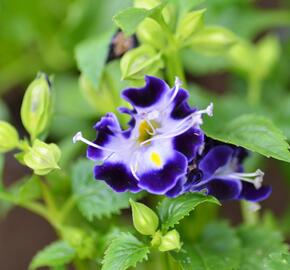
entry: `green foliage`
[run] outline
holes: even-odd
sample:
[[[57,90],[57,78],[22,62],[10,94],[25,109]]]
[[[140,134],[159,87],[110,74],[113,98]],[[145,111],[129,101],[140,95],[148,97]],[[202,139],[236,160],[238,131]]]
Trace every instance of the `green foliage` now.
[[[211,125],[209,120],[203,127],[207,135],[212,138],[225,142],[241,146],[250,150],[261,154],[267,157],[271,157],[288,162],[290,162],[289,146],[284,135],[279,128],[276,127],[270,120],[265,117],[256,115],[243,115],[227,123],[225,123],[221,126],[218,126],[218,121],[216,126]],[[212,122],[217,121],[214,118]]]
[[[19,139],[17,131],[12,125],[7,122],[3,121],[0,120],[0,153],[4,153],[9,151],[17,147],[19,142]]]
[[[135,267],[137,263],[147,259],[147,256],[149,252],[149,247],[147,246],[131,234],[129,233],[122,233],[115,238],[111,243],[105,253],[105,256],[103,262],[102,270],[116,270],[114,269],[125,270],[131,267]]]
[[[199,270],[217,270],[215,269],[229,270],[238,269],[239,264],[240,260],[240,242],[233,229],[230,228],[227,224],[223,223],[216,223],[207,226],[204,231],[198,243],[187,245],[178,253],[171,253],[174,257],[181,265],[183,270],[190,270],[194,269]]]
[[[282,236],[279,232],[270,230],[270,229],[258,227],[250,227],[242,226],[238,231],[238,235],[241,240],[242,250],[241,257],[240,270],[248,270],[252,269],[263,270],[276,270],[289,269],[290,265],[288,247],[283,242]]]
[[[29,267],[30,270],[36,269],[40,267],[46,266],[53,267],[57,267],[65,265],[71,262],[75,255],[75,253],[74,249],[69,246],[66,242],[62,241],[56,241],[58,242],[54,242],[45,248],[41,251],[38,252],[33,259]]]
[[[159,204],[157,209],[161,220],[163,230],[167,230],[175,225],[179,223],[179,221],[189,214],[189,213],[195,209],[199,204],[207,202],[212,203],[219,204],[218,200],[211,196],[207,196],[203,194],[199,193],[190,193],[183,195],[173,199],[171,198],[164,198],[160,204]]]
[[[101,77],[105,64],[106,60],[108,56],[109,46],[113,35],[113,31],[109,31],[101,36],[91,39],[84,41],[76,47],[75,53],[78,67],[83,74],[90,80],[94,87],[98,87],[100,82]]]
[[[75,164],[72,171],[72,183],[73,191],[76,201],[78,207],[84,217],[91,221],[95,218],[109,217],[113,214],[119,213],[121,209],[129,207],[129,198],[136,198],[139,196],[129,193],[116,193],[102,181],[98,181],[94,179],[93,172],[93,163],[89,161],[85,160],[81,160]]]

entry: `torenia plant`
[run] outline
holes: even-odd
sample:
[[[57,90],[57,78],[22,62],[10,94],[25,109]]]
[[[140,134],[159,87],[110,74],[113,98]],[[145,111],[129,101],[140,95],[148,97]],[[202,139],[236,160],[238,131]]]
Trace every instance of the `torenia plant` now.
[[[279,233],[274,229],[276,225],[271,217],[259,214],[260,203],[271,195],[272,187],[263,183],[264,177],[262,156],[290,162],[289,146],[280,129],[264,116],[230,111],[225,103],[212,95],[205,99],[195,91],[195,86],[187,78],[182,57],[184,51],[215,57],[222,56],[228,60],[231,68],[243,73],[251,80],[260,82],[266,78],[278,57],[277,40],[273,38],[266,38],[254,45],[238,36],[226,28],[205,23],[206,6],[199,4],[203,1],[155,0],[135,0],[133,6],[119,12],[112,18],[118,28],[114,28],[98,37],[83,41],[76,48],[76,60],[81,73],[79,80],[80,92],[94,110],[96,118],[92,134],[76,120],[75,134],[68,134],[69,140],[62,141],[59,146],[49,141],[49,126],[53,113],[53,101],[54,89],[50,78],[41,72],[26,90],[21,109],[21,120],[28,134],[23,138],[12,125],[0,120],[0,152],[18,151],[15,155],[19,162],[32,170],[32,175],[23,179],[15,186],[0,189],[0,199],[10,204],[18,205],[30,210],[46,219],[56,231],[58,239],[36,254],[29,266],[30,270],[45,266],[54,269],[68,269],[72,266],[78,270],[174,269],[227,270],[255,269],[260,270],[285,270],[290,268],[290,254]],[[219,208],[225,201],[241,201],[243,224],[235,229],[217,218]],[[261,92],[255,88],[250,94],[253,106],[258,102]],[[251,152],[257,152],[258,159],[251,158]],[[221,122],[220,115],[227,115]],[[85,117],[80,121],[89,122]]]

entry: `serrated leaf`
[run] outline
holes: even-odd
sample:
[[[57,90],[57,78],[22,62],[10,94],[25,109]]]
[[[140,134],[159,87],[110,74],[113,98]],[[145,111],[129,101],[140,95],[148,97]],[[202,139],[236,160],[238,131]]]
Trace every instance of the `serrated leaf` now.
[[[218,270],[216,269],[225,270],[237,270],[239,265],[240,259],[240,242],[233,229],[232,229],[225,223],[218,223],[214,224],[211,224],[206,227],[203,233],[199,242],[195,244],[187,245],[178,253],[172,252],[173,257],[179,262],[183,270]],[[251,270],[256,269],[252,268]]]
[[[75,252],[73,248],[68,245],[69,244],[64,241],[56,241],[58,242],[54,242],[46,247],[42,250],[38,252],[32,260],[31,265],[30,263],[29,269],[33,270],[34,269],[45,266],[54,267],[61,266],[70,263],[73,258],[74,258],[75,254]]]
[[[94,87],[98,87],[108,54],[109,46],[113,35],[113,31],[109,31],[102,35],[96,38],[86,40],[76,46],[75,55],[78,67],[83,74],[89,79]]]
[[[206,135],[214,139],[240,146],[263,155],[267,157],[271,157],[283,161],[290,162],[289,144],[286,142],[286,138],[280,129],[276,127],[272,121],[265,117],[252,114],[246,114],[248,115],[243,115],[229,122],[219,126],[210,124],[211,121],[215,121],[214,118],[207,121],[203,126],[203,130],[205,131]]]
[[[149,247],[137,239],[136,237],[129,233],[123,233],[112,241],[105,253],[105,257],[104,257],[102,270],[124,270],[130,267],[135,267],[137,263],[142,261],[147,258],[149,251]]]
[[[290,269],[290,264],[288,248],[283,242],[282,237],[280,233],[267,228],[259,227],[242,226],[238,231],[238,235],[241,240],[242,247],[241,264],[239,270],[283,270]]]
[[[129,207],[129,198],[135,199],[139,197],[140,195],[129,193],[130,192],[120,193],[115,192],[104,182],[95,180],[93,173],[93,163],[88,160],[81,160],[75,164],[72,173],[72,181],[73,191],[77,199],[77,205],[84,217],[91,221],[95,218],[99,218],[110,215],[119,213],[121,209]]]
[[[179,221],[189,214],[193,210],[200,204],[207,202],[211,203],[220,204],[216,198],[199,193],[188,193],[173,199],[171,198],[166,198],[159,204],[157,208],[162,225],[162,230],[166,230],[175,225],[179,223]]]

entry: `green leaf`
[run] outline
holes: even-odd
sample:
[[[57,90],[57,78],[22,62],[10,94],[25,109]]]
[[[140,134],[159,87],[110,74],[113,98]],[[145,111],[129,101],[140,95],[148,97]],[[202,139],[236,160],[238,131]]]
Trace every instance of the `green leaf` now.
[[[238,145],[268,157],[272,157],[279,160],[290,162],[289,146],[281,130],[274,125],[271,120],[265,117],[252,114],[243,115],[227,123],[223,123],[222,125],[211,125],[211,122],[217,121],[213,118],[206,122],[203,128],[207,136],[228,143]]]
[[[138,195],[132,194],[128,192],[122,193],[118,193],[113,191],[105,182],[101,181],[96,181],[93,175],[93,163],[88,160],[81,160],[75,164],[72,173],[72,183],[74,195],[76,196],[77,201],[77,205],[84,217],[91,221],[95,218],[100,218],[105,216],[109,217],[113,214],[119,213],[121,209],[129,207],[129,199],[138,198]]]
[[[132,7],[122,10],[113,17],[113,20],[118,27],[122,29],[123,33],[124,31],[127,36],[134,34],[139,24],[146,18],[150,16],[152,17],[162,10],[162,9],[164,5],[162,4],[161,4],[151,9],[138,8]]]
[[[130,267],[135,267],[137,263],[142,261],[147,258],[149,251],[149,247],[140,241],[130,233],[123,233],[117,236],[111,243],[105,253],[105,257],[104,257],[102,270],[116,270],[114,269],[123,270],[127,269]]]
[[[45,266],[54,267],[61,266],[67,264],[71,262],[75,255],[75,252],[66,242],[62,241],[57,241],[44,248],[43,250],[39,251],[33,259],[29,267],[30,270],[36,269],[36,268]]]
[[[207,202],[211,203],[220,204],[216,198],[199,193],[189,193],[182,196],[173,199],[171,198],[165,198],[158,206],[158,211],[161,221],[163,230],[167,230],[175,225],[179,223],[179,221],[189,214],[193,210],[200,204]]]
[[[19,188],[19,190],[17,193],[17,200],[21,202],[25,202],[33,200],[40,198],[42,193],[41,190],[39,179],[35,174],[34,176],[33,176],[22,184]]]
[[[110,43],[113,35],[113,31],[109,31],[96,38],[86,40],[76,46],[75,55],[78,67],[83,74],[91,81],[94,87],[98,87],[105,64],[107,57]]]
[[[237,270],[239,265],[240,259],[240,242],[233,229],[232,229],[225,223],[218,223],[214,224],[211,224],[206,227],[203,233],[199,242],[193,245],[188,245],[183,248],[179,253],[173,252],[172,254],[175,259],[179,262],[183,270],[218,270],[216,269],[225,270]],[[250,268],[248,270],[252,270],[256,268]]]
[[[243,226],[238,231],[238,235],[241,239],[242,249],[241,264],[239,270],[248,270],[252,269],[259,270],[277,270],[290,269],[290,265],[289,254],[287,245],[283,243],[283,240],[281,234],[268,228],[259,227]]]

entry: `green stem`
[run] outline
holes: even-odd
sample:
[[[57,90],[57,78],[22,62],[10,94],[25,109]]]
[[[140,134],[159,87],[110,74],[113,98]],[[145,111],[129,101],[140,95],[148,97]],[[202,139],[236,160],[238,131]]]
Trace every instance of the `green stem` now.
[[[248,81],[248,100],[249,104],[253,105],[258,105],[260,101],[261,97],[261,80],[254,76],[249,76]]]
[[[77,199],[77,197],[72,195],[72,196],[68,198],[64,205],[62,209],[59,217],[59,221],[60,223],[64,222],[64,221],[71,210],[72,210],[76,203]]]
[[[186,81],[183,67],[178,50],[176,49],[168,49],[165,53],[166,73],[167,78],[170,84],[170,85],[174,85],[175,79],[177,77],[180,79],[184,87],[186,88]]]
[[[241,201],[241,210],[243,218],[245,224],[250,225],[256,225],[259,221],[259,215],[257,211],[254,211],[250,209],[250,202],[245,201]]]

